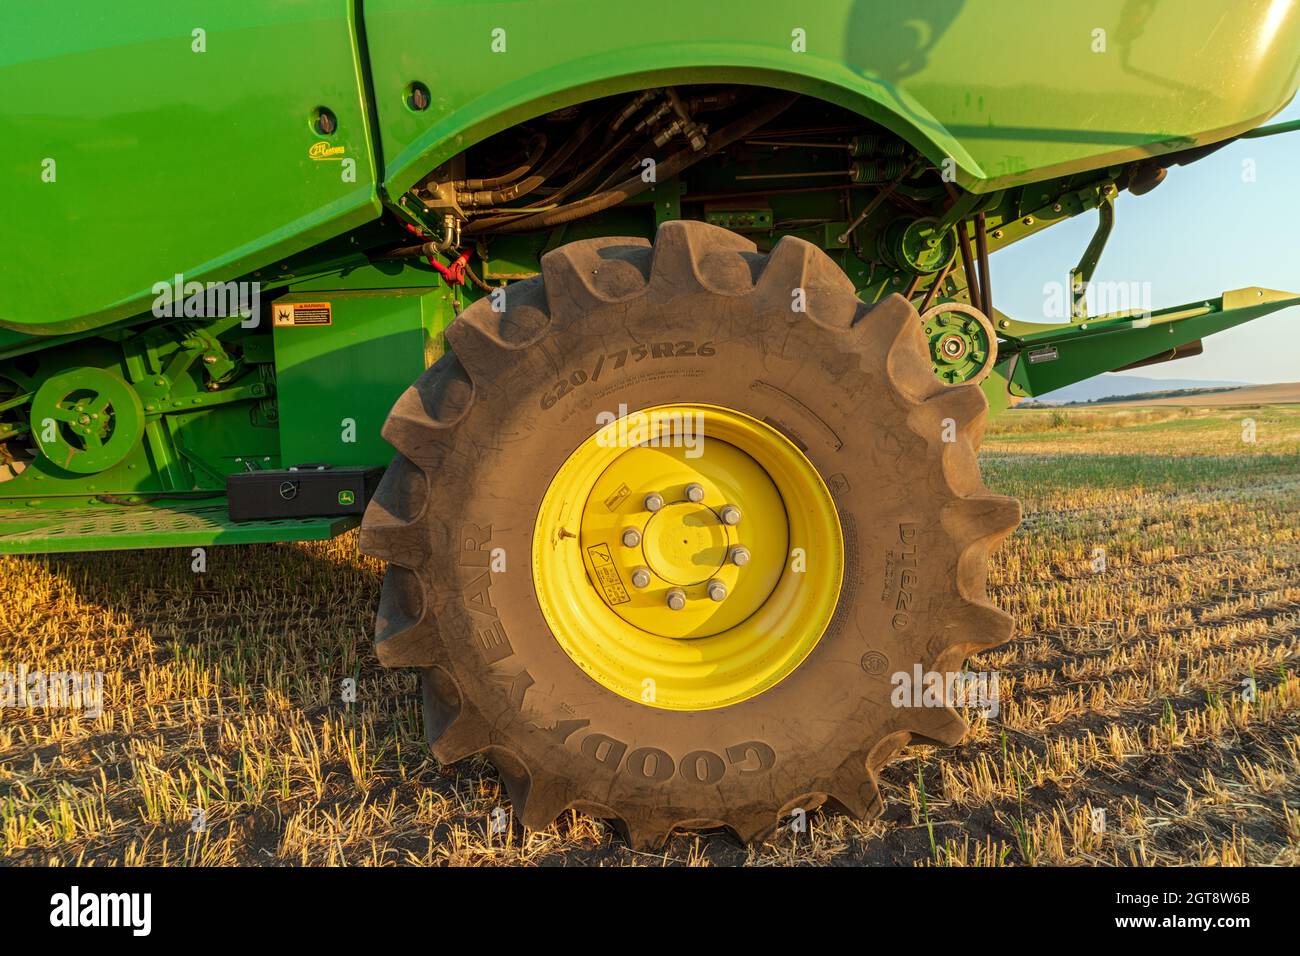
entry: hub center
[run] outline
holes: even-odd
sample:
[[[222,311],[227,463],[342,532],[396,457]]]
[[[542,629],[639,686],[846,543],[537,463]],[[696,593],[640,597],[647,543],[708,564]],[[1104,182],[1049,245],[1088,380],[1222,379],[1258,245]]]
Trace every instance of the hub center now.
[[[715,575],[727,559],[728,537],[727,528],[712,509],[700,503],[680,502],[663,507],[652,515],[645,528],[644,541],[644,554],[649,567],[661,578],[675,585],[688,586],[702,583]]]

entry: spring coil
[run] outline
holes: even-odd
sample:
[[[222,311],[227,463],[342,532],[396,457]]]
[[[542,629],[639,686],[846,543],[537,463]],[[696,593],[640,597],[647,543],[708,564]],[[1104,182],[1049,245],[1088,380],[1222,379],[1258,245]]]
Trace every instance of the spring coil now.
[[[907,164],[902,156],[896,157],[875,157],[857,161],[852,164],[851,171],[852,181],[856,183],[877,183],[890,181],[898,177],[906,168]]]
[[[880,133],[871,133],[858,135],[853,137],[850,144],[850,149],[852,157],[877,156],[883,156],[887,157],[902,156],[906,150],[906,143],[896,137]]]

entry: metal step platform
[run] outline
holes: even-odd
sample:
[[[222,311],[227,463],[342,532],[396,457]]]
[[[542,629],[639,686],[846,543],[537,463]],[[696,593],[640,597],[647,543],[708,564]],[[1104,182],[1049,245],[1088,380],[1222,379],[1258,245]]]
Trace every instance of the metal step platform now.
[[[0,506],[0,555],[60,553],[94,550],[121,550],[232,545],[305,540],[327,540],[360,524],[361,515],[231,522],[224,496],[200,501],[160,500],[138,505],[96,503],[61,509],[43,507],[26,509]]]

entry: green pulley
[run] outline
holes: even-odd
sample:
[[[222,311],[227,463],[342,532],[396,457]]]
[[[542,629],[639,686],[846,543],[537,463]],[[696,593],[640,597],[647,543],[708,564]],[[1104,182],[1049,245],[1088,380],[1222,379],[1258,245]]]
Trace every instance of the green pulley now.
[[[944,302],[927,309],[921,316],[922,326],[930,347],[932,366],[936,377],[948,385],[978,384],[991,373],[997,358],[997,338],[991,322],[980,310],[962,302]]]
[[[950,228],[941,228],[938,220],[932,217],[923,217],[913,220],[900,219],[889,224],[882,232],[879,250],[884,261],[918,274],[927,275],[940,271],[954,259],[958,247],[954,230]]]
[[[33,396],[30,419],[31,433],[42,453],[57,467],[78,474],[95,474],[116,465],[135,447],[143,434],[145,424],[142,403],[135,389],[114,373],[98,368],[84,367],[65,371],[46,380]]]

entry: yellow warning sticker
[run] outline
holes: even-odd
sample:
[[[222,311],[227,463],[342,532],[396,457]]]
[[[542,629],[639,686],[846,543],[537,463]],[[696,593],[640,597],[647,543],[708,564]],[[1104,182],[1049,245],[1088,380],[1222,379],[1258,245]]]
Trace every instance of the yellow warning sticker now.
[[[595,582],[600,589],[607,603],[612,605],[630,602],[629,594],[614,563],[608,546],[604,544],[588,546],[587,552],[591,567],[594,573]]]
[[[302,326],[327,326],[332,324],[332,312],[330,303],[278,303],[273,306],[273,325],[277,327]]]

